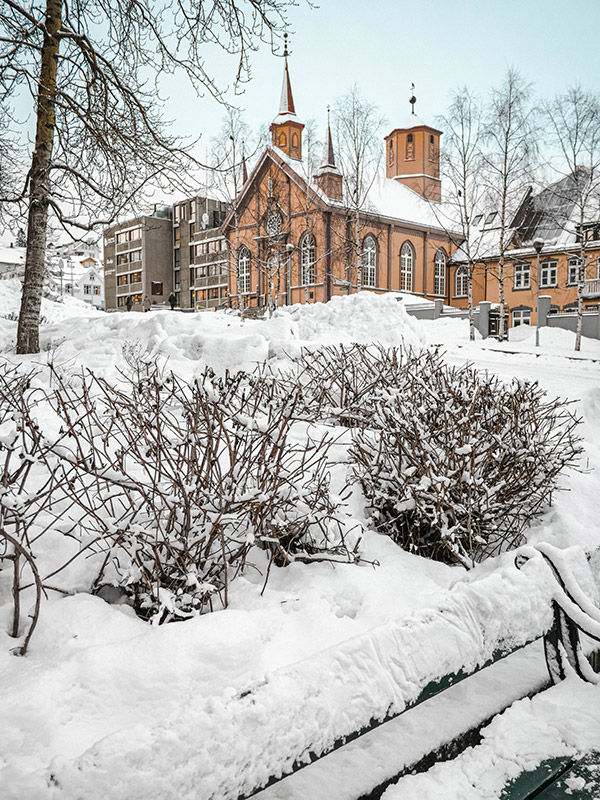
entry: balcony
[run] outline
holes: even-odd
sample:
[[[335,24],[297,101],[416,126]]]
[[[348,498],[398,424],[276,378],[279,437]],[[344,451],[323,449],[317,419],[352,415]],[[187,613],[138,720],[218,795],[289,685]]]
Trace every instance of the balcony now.
[[[587,299],[600,297],[600,278],[598,279],[586,280],[584,284],[583,291],[583,297]]]

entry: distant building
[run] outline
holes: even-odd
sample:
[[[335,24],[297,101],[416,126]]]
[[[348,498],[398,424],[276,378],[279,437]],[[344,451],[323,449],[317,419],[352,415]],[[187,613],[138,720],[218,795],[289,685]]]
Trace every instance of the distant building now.
[[[220,227],[225,218],[229,208],[227,203],[209,198],[197,196],[174,204],[173,211],[173,284],[178,306],[200,310],[216,308],[228,301],[228,258],[227,241],[220,231]]]
[[[103,311],[105,305],[104,281],[101,266],[95,259],[89,257],[75,263],[70,259],[59,259],[63,263],[59,267],[60,293],[70,295],[90,304]],[[57,274],[54,270],[54,280],[56,285]]]
[[[145,214],[112,226],[104,231],[104,274],[105,302],[107,310],[125,310],[128,296],[133,300],[133,310],[142,311],[147,303],[165,304],[173,288],[172,206],[156,205]]]
[[[19,247],[0,245],[0,279],[9,279],[16,278],[23,279],[25,267],[25,247]]]

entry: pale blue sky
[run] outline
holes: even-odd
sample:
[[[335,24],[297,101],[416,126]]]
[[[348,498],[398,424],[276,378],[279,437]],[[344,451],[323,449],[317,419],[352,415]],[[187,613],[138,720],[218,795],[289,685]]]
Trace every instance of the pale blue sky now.
[[[319,8],[310,8],[303,0],[290,11],[290,71],[297,113],[300,119],[316,118],[321,130],[325,123],[327,105],[343,94],[356,82],[365,96],[377,105],[392,127],[401,123],[409,110],[408,99],[411,82],[415,82],[419,117],[428,122],[445,112],[452,89],[465,84],[485,97],[491,86],[500,83],[509,64],[516,67],[534,86],[539,96],[550,96],[577,83],[596,91],[600,74],[600,49],[598,38],[600,3],[596,0],[504,0],[500,2],[478,0],[320,0]],[[283,64],[266,46],[252,57],[253,79],[237,102],[245,110],[246,119],[253,128],[269,123],[277,115]],[[199,100],[170,81],[164,89],[170,93],[166,114],[174,121],[173,132],[202,135],[205,143],[217,131],[223,112],[213,99]],[[212,71],[225,83],[233,68],[217,56]]]

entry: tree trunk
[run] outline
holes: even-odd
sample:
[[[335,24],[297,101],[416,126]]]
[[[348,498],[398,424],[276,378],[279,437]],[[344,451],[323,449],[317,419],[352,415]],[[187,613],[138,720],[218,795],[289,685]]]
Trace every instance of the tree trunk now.
[[[470,342],[475,340],[475,332],[473,310],[473,290],[472,286],[473,270],[473,264],[469,263],[468,268],[468,309],[469,331]]]
[[[50,186],[49,179],[54,138],[57,67],[59,44],[58,34],[61,24],[62,0],[46,0],[44,35],[41,53],[40,76],[37,103],[37,116],[35,146],[31,166],[27,242],[25,272],[17,338],[17,354],[39,353],[39,328],[45,257]]]
[[[585,246],[583,244],[583,226],[581,227],[582,235],[582,245],[580,249],[580,263],[578,269],[577,294],[577,319],[576,330],[575,351],[579,352],[581,348],[582,329],[583,317],[583,293],[585,282],[587,269],[586,260],[587,255]]]
[[[359,224],[360,220],[358,207],[356,211],[355,236],[355,249],[356,253],[357,275],[357,292],[362,291],[362,261],[360,249],[360,229]]]

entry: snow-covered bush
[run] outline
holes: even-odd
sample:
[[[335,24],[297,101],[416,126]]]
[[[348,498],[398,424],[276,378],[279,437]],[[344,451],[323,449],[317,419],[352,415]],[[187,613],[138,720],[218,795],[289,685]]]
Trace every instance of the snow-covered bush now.
[[[293,443],[289,437],[296,397],[290,397],[286,406],[263,404],[262,393],[252,390],[253,382],[243,372],[219,378],[208,369],[191,385],[149,364],[116,386],[93,374],[78,383],[57,376],[56,409],[61,416],[63,436],[53,451],[76,470],[68,485],[83,514],[80,523],[82,537],[93,537],[107,554],[97,584],[110,583],[126,587],[140,615],[160,622],[189,616],[213,605],[216,596],[220,604],[227,605],[229,583],[246,565],[254,545],[269,551],[274,562],[283,566],[296,558],[355,558],[345,547],[343,529],[336,516],[341,500],[330,493],[328,461],[329,440],[324,436]]]
[[[369,394],[369,426],[355,430],[352,451],[356,476],[371,507],[374,526],[411,552],[450,563],[460,563],[468,567],[488,556],[521,543],[525,527],[548,505],[562,469],[575,464],[581,449],[576,430],[578,420],[561,399],[549,400],[537,384],[515,380],[509,385],[466,366],[454,368],[445,363],[435,351],[406,356],[396,380]]]

